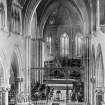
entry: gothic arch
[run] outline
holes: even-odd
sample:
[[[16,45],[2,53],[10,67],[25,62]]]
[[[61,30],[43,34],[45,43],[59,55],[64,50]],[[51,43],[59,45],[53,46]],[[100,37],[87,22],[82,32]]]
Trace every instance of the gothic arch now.
[[[31,35],[31,24],[35,13],[38,6],[42,0],[36,0],[38,1],[32,0],[28,3],[28,5],[25,12],[24,21],[24,33],[27,34],[28,32],[28,35]]]
[[[22,57],[20,51],[21,50],[17,47],[16,47],[11,56],[10,61],[10,66],[12,61],[14,58],[14,54],[17,58],[17,59],[19,67],[19,75],[21,76],[22,73],[23,75],[23,62]]]
[[[1,20],[0,26],[1,24],[1,29],[3,29],[5,25],[5,13],[4,6],[2,2],[0,2],[0,13],[1,11],[0,15],[1,19],[0,22]]]
[[[45,16],[42,16],[40,24],[39,23],[40,30],[41,34],[40,32],[41,36],[43,36],[43,30],[48,19],[48,18],[52,12],[53,11],[58,7],[59,7],[59,6],[58,2],[55,2],[51,4],[51,7],[50,5],[44,15]],[[70,2],[66,0],[67,2],[64,6],[69,12],[70,15],[72,13],[71,10],[76,13],[79,17],[80,23],[82,26],[83,31],[82,29],[83,32],[81,33],[84,33],[84,28],[83,30],[84,24],[83,12],[79,9],[81,8],[78,9],[78,4],[75,0],[74,2],[76,3],[77,7],[75,7],[75,6],[69,3]],[[72,27],[73,24],[70,16],[69,19],[70,17],[70,24]],[[73,6],[74,8],[71,7]],[[88,16],[87,15],[87,17],[88,17]],[[88,20],[88,19],[87,18],[87,20]]]
[[[82,42],[83,36],[79,31],[75,36],[75,48],[76,56],[81,56],[82,54],[82,49],[83,51],[82,46]]]
[[[6,73],[7,67],[7,62],[6,53],[4,49],[0,49],[0,64],[3,70],[4,83],[5,82],[6,84],[6,81],[7,77],[6,79],[7,71]]]
[[[23,79],[24,80],[23,64],[21,53],[18,47],[16,46],[15,45],[14,52],[13,50],[10,60],[10,62],[9,75],[10,73],[9,77],[9,81],[10,89],[9,94],[10,94],[14,91],[18,94],[20,94],[24,87],[22,87],[24,83]],[[11,95],[9,98],[9,103],[11,99]],[[13,97],[17,98],[16,97],[16,95],[15,93]]]
[[[64,70],[56,69],[58,70],[54,70],[50,73],[54,75],[54,76],[58,74],[58,75],[62,75],[64,79],[65,77],[66,79],[66,74],[65,70]]]
[[[31,25],[33,18],[33,17],[35,13],[37,8],[41,2],[43,0],[36,0],[38,1],[32,0],[28,2],[28,5],[25,11],[24,18],[24,33],[27,34],[28,32],[28,35],[31,35]],[[88,27],[89,26],[88,23],[88,18],[86,8],[85,8],[83,12],[82,10],[79,3],[80,1],[79,2],[75,0],[74,3],[78,11],[82,17],[83,21],[86,27],[87,26]],[[82,5],[85,5],[83,2]],[[50,2],[51,0],[48,1]]]
[[[14,51],[12,55],[12,59],[11,59],[11,67],[13,67],[10,69],[15,70],[16,69],[16,71],[15,72],[17,73],[17,76],[19,76],[19,61],[18,61],[18,57]],[[14,69],[14,68],[16,68]],[[15,67],[14,67],[15,66]],[[10,71],[11,72],[11,71]]]
[[[0,61],[3,63],[1,63],[3,67],[4,70],[5,68],[5,66],[7,63],[6,55],[3,49],[0,49]]]
[[[4,87],[3,86],[5,83],[5,75],[3,67],[0,61],[0,87]]]
[[[104,71],[103,58],[101,47],[101,46],[102,45],[98,44],[97,52],[96,61],[96,87],[103,87],[104,85]]]
[[[9,79],[9,83],[10,87],[9,94],[8,96],[10,96],[8,98],[10,103],[12,99],[17,99],[16,98],[16,96],[19,91],[19,79],[18,81],[19,73],[19,65],[17,56],[15,52],[13,52],[11,62],[10,69],[9,73],[10,73]],[[13,93],[14,93],[14,94],[13,95]],[[13,96],[13,97],[12,98],[12,96]],[[17,100],[15,100],[15,101],[16,101]]]
[[[58,3],[56,2],[52,4],[48,9],[42,18],[40,25],[39,23],[40,31],[42,33],[40,33],[43,38],[43,30],[47,21],[49,16],[52,12],[54,10],[54,8],[55,10],[58,5]]]

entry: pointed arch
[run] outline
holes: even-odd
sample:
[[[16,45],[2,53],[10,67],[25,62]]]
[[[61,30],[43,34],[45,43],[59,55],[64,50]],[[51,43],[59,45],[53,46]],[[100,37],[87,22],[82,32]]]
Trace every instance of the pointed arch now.
[[[61,76],[61,78],[65,78],[66,76],[66,74],[64,70],[57,69],[52,71],[51,70],[50,76],[53,76],[53,79],[55,77],[56,79],[57,76]]]
[[[11,72],[10,73],[14,72],[14,76],[18,76],[19,74],[19,65],[17,56],[15,52],[13,52],[12,57],[11,63],[11,67],[12,69],[9,71]],[[13,70],[14,71],[11,71],[11,70]]]
[[[75,37],[75,52],[77,57],[80,57],[82,54],[82,34],[81,33],[77,33]]]
[[[5,75],[4,77],[4,72],[1,62],[0,63],[0,87],[4,87],[3,86],[5,82],[5,77],[4,79]]]
[[[23,18],[24,22],[24,33],[28,34],[27,33],[29,34],[27,35],[31,35],[31,26],[34,15],[34,13],[35,13],[37,8],[42,1],[43,0],[36,0],[38,1],[34,0],[30,0],[32,1],[29,1],[26,9],[24,13],[25,13],[24,16],[24,20]],[[88,18],[86,9],[83,9],[83,8],[85,5],[85,3],[81,1],[81,3],[79,0],[79,2],[76,0],[73,1],[73,2],[76,8],[77,8],[77,12],[78,11],[80,15],[82,20],[84,21],[85,29],[88,29],[88,25],[89,27],[88,23],[89,19]],[[51,2],[51,0],[48,0],[48,2]],[[39,25],[42,26],[42,30],[43,29],[43,25]],[[80,5],[82,2],[83,6]],[[83,10],[84,11],[81,10],[82,8]]]
[[[10,87],[9,94],[9,103],[12,99],[12,98],[16,99],[16,95],[19,91],[19,77],[18,79],[19,75],[19,64],[17,56],[15,52],[13,52],[11,61],[11,65],[9,66],[11,66],[10,71],[9,83]],[[15,93],[13,96],[13,91]],[[11,94],[12,94],[12,95],[11,96]],[[15,101],[16,101],[16,100],[15,99]]]
[[[9,73],[11,76],[11,69],[16,68],[17,75],[15,74],[18,78],[24,78],[23,66],[23,62],[20,50],[18,47],[15,47],[13,52],[12,52],[9,64]],[[11,66],[14,65],[15,65],[15,67]],[[10,75],[9,78],[7,79],[10,79]],[[16,63],[13,63],[14,62]]]
[[[103,87],[104,85],[104,71],[103,58],[101,47],[101,46],[102,45],[98,44],[97,52],[96,63],[96,87]]]
[[[6,82],[7,78],[7,74],[8,74],[6,70],[7,70],[7,65],[8,67],[7,63],[8,64],[7,62],[6,53],[5,49],[0,49],[0,64],[3,70],[3,76],[4,80],[3,78],[5,84],[7,81]],[[1,72],[2,72],[2,71],[1,70]]]
[[[67,33],[63,33],[60,38],[60,43],[61,55],[64,56],[69,55],[69,37]]]
[[[0,26],[1,24],[1,28],[2,30],[5,26],[5,12],[3,3],[1,1],[0,6],[0,16],[1,20],[0,21],[1,21]]]

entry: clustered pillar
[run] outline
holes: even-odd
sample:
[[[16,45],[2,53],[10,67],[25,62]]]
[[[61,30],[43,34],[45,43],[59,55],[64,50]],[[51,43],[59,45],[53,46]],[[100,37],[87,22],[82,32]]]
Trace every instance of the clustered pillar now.
[[[0,94],[0,105],[8,105],[8,94],[9,88],[3,87],[2,89],[1,87]]]
[[[97,9],[96,12],[96,30],[99,31],[100,29],[100,0],[97,0],[96,9]]]
[[[39,68],[43,67],[42,66],[42,40],[41,39],[37,39],[35,40],[34,40],[33,44],[34,48],[33,46],[34,50],[33,51],[34,55],[33,60],[34,58],[33,63],[33,65],[35,69],[33,69],[35,73],[35,83],[38,82],[41,84],[43,83],[43,70]],[[37,70],[37,68],[38,68],[38,69]]]
[[[32,37],[28,36],[26,38],[26,93],[27,93],[26,97],[29,102],[31,99],[31,88],[30,81],[31,83],[30,78],[31,62],[31,38]]]

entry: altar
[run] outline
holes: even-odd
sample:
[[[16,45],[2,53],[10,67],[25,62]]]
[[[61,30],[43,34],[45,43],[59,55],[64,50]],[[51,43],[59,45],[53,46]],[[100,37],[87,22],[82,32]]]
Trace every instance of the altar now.
[[[45,68],[44,82],[50,89],[49,96],[48,94],[48,99],[47,99],[49,104],[47,105],[68,105],[66,104],[71,105],[67,103],[83,103],[84,101],[84,83],[80,80],[82,79],[81,72],[83,69],[83,68],[82,64],[81,59],[72,59],[66,58],[68,59],[62,58],[55,58],[54,60],[50,61],[46,61],[44,66],[45,66],[46,70]]]
[[[51,104],[51,105],[55,103],[56,104],[63,105],[67,105],[65,104],[70,103],[74,102],[72,103],[78,103],[76,102],[80,103],[84,101],[84,97],[83,92],[84,94],[83,89],[83,83],[80,82],[74,79],[67,79],[69,80],[63,79],[53,79],[51,80],[47,80],[47,86],[51,87],[50,88],[50,93],[48,97],[48,99],[49,105]]]

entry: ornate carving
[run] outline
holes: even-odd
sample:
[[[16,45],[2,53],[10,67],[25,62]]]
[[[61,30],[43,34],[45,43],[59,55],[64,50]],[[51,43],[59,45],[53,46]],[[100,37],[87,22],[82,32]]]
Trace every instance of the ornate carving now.
[[[2,87],[1,91],[4,92],[6,92],[10,90],[10,88],[8,87]]]
[[[19,77],[21,78],[18,77],[18,79],[17,77],[15,81],[18,82],[23,82],[23,78]]]
[[[96,78],[92,78],[90,79],[91,83],[95,83],[96,80],[94,79]]]
[[[21,92],[21,93],[17,95],[17,103],[19,103],[28,102],[29,100],[29,95],[27,95],[23,92]]]

